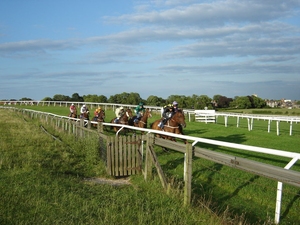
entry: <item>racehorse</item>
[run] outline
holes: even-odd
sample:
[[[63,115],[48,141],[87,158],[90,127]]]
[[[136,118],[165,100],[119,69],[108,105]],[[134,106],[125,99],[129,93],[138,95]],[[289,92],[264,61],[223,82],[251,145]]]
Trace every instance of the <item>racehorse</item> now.
[[[89,120],[89,111],[87,111],[85,112],[80,114],[80,118],[82,119]]]
[[[147,128],[147,121],[149,117],[153,117],[152,116],[151,112],[149,108],[147,108],[140,119],[139,118],[138,122],[134,122],[137,118],[137,116],[133,116],[129,121],[129,125],[142,128]],[[142,134],[144,133],[143,131]]]
[[[167,122],[164,126],[162,130],[158,125],[161,121],[161,119],[155,121],[151,126],[152,129],[162,131],[178,134],[182,134],[183,136],[183,128],[187,127],[186,126],[184,113],[180,108],[178,111],[173,114],[173,115]],[[158,134],[155,136],[160,137],[166,139],[173,140],[171,141],[176,141],[174,137],[172,137],[165,135]],[[186,140],[182,140],[185,142],[186,144]]]
[[[89,120],[89,111],[87,111],[85,112],[80,114],[80,119]],[[85,128],[87,126],[87,122],[85,122],[84,125]]]
[[[73,118],[77,118],[77,111],[78,110],[74,109],[72,114],[71,112],[69,115],[69,117]]]
[[[127,108],[129,109],[126,109],[122,116],[119,118],[119,122],[117,123],[116,122],[116,118],[118,117],[116,117],[110,121],[112,122],[110,123],[116,124],[122,124],[126,125],[130,124],[128,123],[131,118],[133,117],[131,109]],[[111,126],[111,129],[114,129],[115,133],[116,132],[121,128],[119,127]]]
[[[105,115],[105,111],[101,109],[99,113],[98,111],[98,115],[93,118],[93,120],[99,123],[102,122],[104,122]],[[97,127],[97,124],[93,124],[93,127]]]

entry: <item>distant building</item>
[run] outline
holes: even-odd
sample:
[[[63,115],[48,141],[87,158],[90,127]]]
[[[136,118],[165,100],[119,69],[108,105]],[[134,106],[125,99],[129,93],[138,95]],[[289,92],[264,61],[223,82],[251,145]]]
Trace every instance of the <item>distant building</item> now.
[[[272,108],[279,107],[280,106],[280,102],[275,100],[265,100],[267,106],[271,107]]]

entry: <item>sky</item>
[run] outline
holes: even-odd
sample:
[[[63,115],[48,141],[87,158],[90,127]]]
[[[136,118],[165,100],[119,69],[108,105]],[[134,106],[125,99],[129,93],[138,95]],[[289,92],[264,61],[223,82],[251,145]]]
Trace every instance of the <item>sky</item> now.
[[[71,96],[75,93],[81,95],[103,95],[107,97],[123,93],[138,93],[145,101],[151,94],[165,99],[172,95],[193,96],[206,95],[211,98],[215,95],[222,95],[231,98],[255,94],[264,99],[281,99],[300,100],[300,0],[141,0],[51,0],[0,0],[0,99],[13,99],[30,98],[37,101],[58,94]]]

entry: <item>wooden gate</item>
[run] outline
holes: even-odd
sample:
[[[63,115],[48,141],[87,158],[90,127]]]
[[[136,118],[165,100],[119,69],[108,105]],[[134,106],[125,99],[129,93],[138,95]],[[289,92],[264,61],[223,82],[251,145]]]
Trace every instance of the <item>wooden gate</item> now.
[[[112,137],[108,137],[107,142],[107,158],[106,156],[107,164],[107,171],[109,175],[114,176],[126,176],[141,173],[142,167],[142,162],[141,145],[142,141],[141,136],[116,136]]]

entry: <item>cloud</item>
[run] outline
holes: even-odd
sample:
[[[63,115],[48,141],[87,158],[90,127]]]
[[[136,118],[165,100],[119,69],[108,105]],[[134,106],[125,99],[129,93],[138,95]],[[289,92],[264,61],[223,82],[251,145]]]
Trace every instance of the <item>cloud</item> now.
[[[288,0],[283,3],[281,0],[268,0],[264,1],[256,0],[249,1],[231,0],[227,0],[223,1],[216,1],[205,3],[178,6],[174,8],[170,5],[172,8],[163,10],[153,9],[148,12],[144,12],[140,13],[123,15],[118,17],[104,17],[109,22],[120,22],[127,21],[128,23],[145,24],[164,26],[194,26],[201,27],[222,26],[228,23],[244,23],[255,22],[253,23],[272,20],[288,16],[292,13],[295,13],[295,9],[300,5],[299,1],[292,0]],[[250,3],[252,7],[248,7]],[[167,6],[168,1],[166,1]]]

